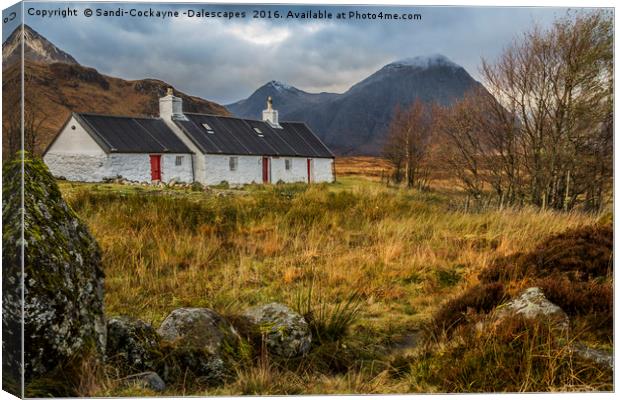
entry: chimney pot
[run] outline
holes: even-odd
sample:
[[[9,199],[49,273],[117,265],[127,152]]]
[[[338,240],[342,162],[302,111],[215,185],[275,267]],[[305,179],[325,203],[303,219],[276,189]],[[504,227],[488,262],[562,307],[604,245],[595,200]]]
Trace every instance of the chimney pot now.
[[[167,90],[167,95],[159,99],[159,114],[160,118],[168,119],[187,120],[183,113],[182,106],[182,99],[173,95],[173,90],[170,86]]]
[[[267,109],[263,111],[263,121],[268,123],[274,128],[282,129],[279,123],[278,112],[277,110],[273,109],[273,101],[270,95],[267,100]]]

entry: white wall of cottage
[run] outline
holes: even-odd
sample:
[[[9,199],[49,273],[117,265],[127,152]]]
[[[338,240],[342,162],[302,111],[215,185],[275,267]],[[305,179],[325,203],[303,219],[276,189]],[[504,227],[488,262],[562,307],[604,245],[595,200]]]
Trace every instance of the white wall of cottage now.
[[[230,184],[237,185],[249,183],[263,183],[262,170],[262,156],[210,155],[205,155],[205,180],[200,183],[214,185],[225,181]],[[270,183],[276,183],[280,181],[288,183],[297,182],[308,182],[307,158],[297,157],[269,157],[269,167]],[[311,163],[311,182],[330,182],[334,181],[332,166],[333,160],[324,158],[312,158]],[[233,172],[230,168],[230,157],[237,157],[237,167]],[[291,168],[287,171],[285,159],[291,160]]]
[[[106,154],[79,123],[72,117],[44,156],[44,161],[54,176],[63,177],[71,181],[98,182],[110,178],[121,177],[132,181],[151,182],[150,158],[148,153],[114,153]],[[167,182],[174,179],[180,182],[193,182],[192,158],[190,154],[173,154],[167,153],[161,155],[161,173],[162,181]],[[182,157],[181,165],[176,166],[176,156]]]

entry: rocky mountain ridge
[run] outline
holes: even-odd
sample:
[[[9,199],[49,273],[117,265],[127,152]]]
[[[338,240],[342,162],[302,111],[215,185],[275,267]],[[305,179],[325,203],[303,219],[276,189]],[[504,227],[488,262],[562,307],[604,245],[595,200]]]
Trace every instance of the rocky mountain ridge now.
[[[66,52],[56,46],[29,26],[24,24],[23,28],[24,58],[27,60],[46,63],[51,63],[58,62],[70,64],[79,64],[75,58]],[[22,29],[18,28],[3,42],[2,50],[3,69],[10,67],[21,59]]]

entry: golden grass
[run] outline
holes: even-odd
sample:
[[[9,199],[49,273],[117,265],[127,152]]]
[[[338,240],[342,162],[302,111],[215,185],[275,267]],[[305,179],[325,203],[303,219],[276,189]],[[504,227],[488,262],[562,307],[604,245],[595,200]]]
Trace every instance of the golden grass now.
[[[393,169],[390,163],[386,160],[380,157],[364,156],[350,156],[346,157],[337,157],[335,160],[335,169],[337,177],[346,176],[360,176],[377,178],[389,176]]]
[[[312,285],[323,303],[332,305],[344,302],[355,289],[363,300],[358,321],[350,334],[363,336],[371,345],[386,345],[396,336],[419,330],[442,302],[477,282],[476,275],[496,257],[530,249],[548,235],[597,223],[597,216],[528,209],[465,213],[453,210],[449,191],[424,193],[386,187],[372,178],[349,176],[340,178],[336,184],[253,186],[238,190],[192,192],[186,189],[156,189],[116,185],[60,184],[65,197],[86,222],[102,248],[106,276],[105,303],[107,316],[128,314],[158,325],[171,310],[182,306],[207,307],[227,313],[234,313],[256,304],[275,301],[291,305]],[[206,389],[202,394],[386,393],[437,390],[433,386],[389,374],[386,368],[358,368],[341,375],[309,374],[301,377],[279,369],[257,366],[240,372],[237,380],[218,388]]]

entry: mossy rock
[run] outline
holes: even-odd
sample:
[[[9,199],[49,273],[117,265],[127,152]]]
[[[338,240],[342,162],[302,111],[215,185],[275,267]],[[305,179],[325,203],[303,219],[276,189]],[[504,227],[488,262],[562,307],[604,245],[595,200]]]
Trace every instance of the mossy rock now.
[[[189,374],[197,381],[207,384],[216,384],[225,380],[230,374],[234,357],[240,345],[241,339],[235,329],[227,320],[211,309],[205,308],[179,308],[171,312],[162,323],[157,331],[162,339],[162,357],[158,365],[157,370],[166,382],[174,382],[183,379]]]
[[[107,363],[113,365],[123,374],[133,374],[148,371],[154,369],[154,362],[160,355],[159,344],[160,340],[159,336],[153,327],[144,321],[126,316],[111,317],[107,322],[107,338],[106,349]]]
[[[251,330],[260,335],[270,353],[274,355],[286,358],[301,356],[307,354],[310,349],[312,339],[312,335],[309,327],[304,317],[284,305],[277,303],[272,303],[254,307],[245,311],[243,315]]]
[[[21,297],[20,283],[23,279],[24,312],[25,362],[24,368],[26,383],[35,378],[42,377],[80,354],[104,355],[106,332],[103,308],[103,285],[104,275],[101,264],[100,248],[84,224],[63,199],[54,179],[41,159],[25,156],[23,164],[23,209],[21,208],[22,182],[22,163],[19,159],[6,163],[3,167],[3,250],[3,317],[5,366],[18,369],[20,361],[19,347],[10,345],[18,340],[15,335],[20,335]],[[24,276],[21,271],[22,243],[23,250]],[[23,219],[23,240],[22,236],[22,215]]]

